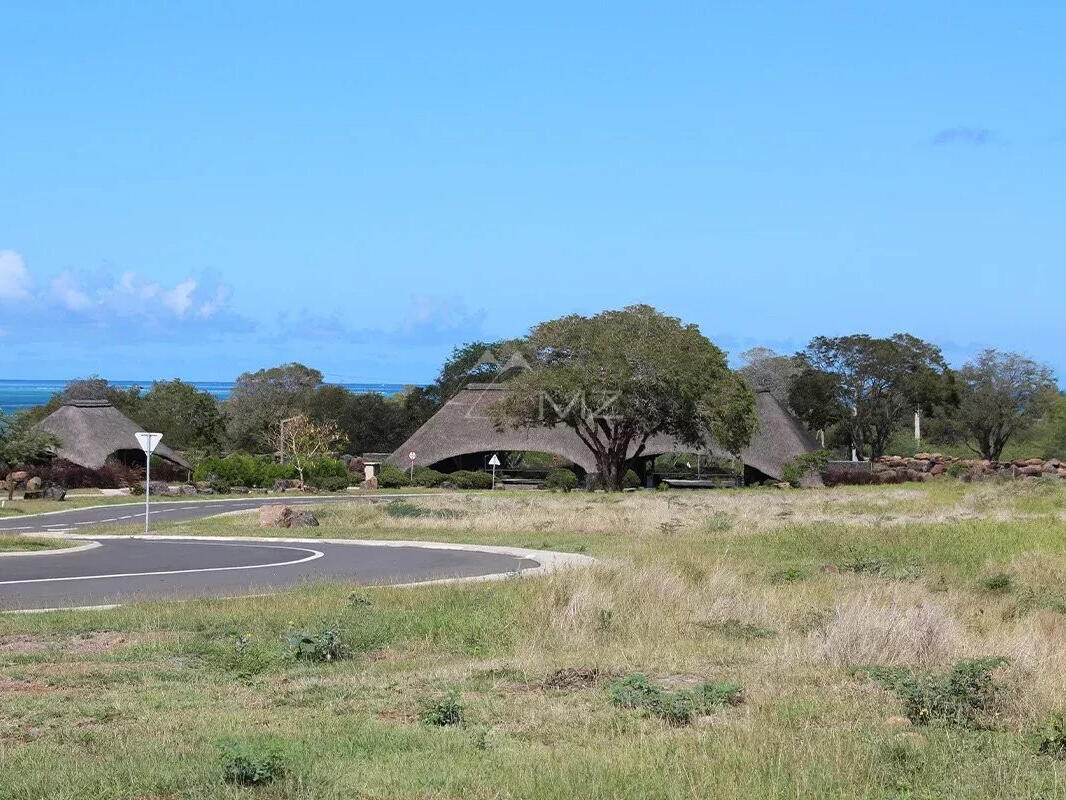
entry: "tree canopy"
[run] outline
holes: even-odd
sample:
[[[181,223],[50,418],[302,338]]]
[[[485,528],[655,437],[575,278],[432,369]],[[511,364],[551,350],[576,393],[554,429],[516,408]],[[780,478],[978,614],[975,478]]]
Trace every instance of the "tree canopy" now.
[[[508,379],[509,392],[494,408],[497,425],[565,425],[572,428],[594,455],[602,481],[611,490],[621,489],[628,459],[641,455],[649,438],[662,432],[698,450],[708,437],[735,453],[749,441],[756,427],[754,393],[727,365],[725,354],[701,334],[698,327],[665,315],[646,305],[634,305],[619,311],[606,311],[591,317],[572,315],[535,325],[525,343],[529,366]]]
[[[235,448],[252,450],[270,445],[270,433],[282,419],[307,412],[313,392],[322,384],[323,377],[320,371],[298,363],[292,363],[241,374],[225,404],[228,436]]]

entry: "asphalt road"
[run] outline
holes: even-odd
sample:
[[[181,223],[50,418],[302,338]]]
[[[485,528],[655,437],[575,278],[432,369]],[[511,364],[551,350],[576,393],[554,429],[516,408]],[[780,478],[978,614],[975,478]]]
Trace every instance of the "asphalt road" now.
[[[540,566],[537,561],[513,555],[425,547],[327,543],[257,542],[244,540],[204,541],[155,536],[142,538],[100,536],[99,547],[78,551],[0,556],[0,610],[30,610],[116,604],[130,601],[258,594],[321,580],[380,585],[510,573]],[[0,520],[0,530],[27,532],[73,530],[90,537],[92,525],[139,522],[135,506],[109,506],[95,509],[74,509],[56,514]],[[192,519],[277,502],[289,504],[322,503],[322,498],[253,498],[226,501],[154,502],[151,510],[167,521]]]
[[[78,532],[82,528],[103,524],[116,525],[144,525],[144,501],[85,508],[34,515],[20,515],[0,518],[0,532],[17,532],[21,533],[59,531]],[[331,502],[362,501],[364,498],[339,496],[310,497],[297,495],[292,497],[273,497],[251,496],[234,499],[170,501],[151,500],[149,514],[150,525],[156,522],[187,521],[216,515],[229,511],[253,509],[263,505],[279,504],[292,505],[320,504]],[[416,497],[420,495],[389,495],[373,500],[379,502],[398,497]]]

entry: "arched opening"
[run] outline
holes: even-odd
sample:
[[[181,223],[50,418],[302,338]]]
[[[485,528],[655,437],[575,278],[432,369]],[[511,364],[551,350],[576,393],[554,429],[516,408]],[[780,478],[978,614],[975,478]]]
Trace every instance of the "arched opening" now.
[[[497,484],[510,488],[537,488],[542,486],[548,474],[554,469],[568,469],[574,472],[579,481],[584,481],[586,470],[563,456],[542,451],[524,450],[497,450],[456,454],[429,464],[431,468],[444,473],[466,470],[492,472],[491,458],[496,455],[501,464],[496,468]]]
[[[672,488],[732,488],[745,485],[746,467],[739,459],[696,452],[669,451],[643,454],[639,457],[631,460],[627,466],[637,474],[642,487],[655,488],[664,483]]]

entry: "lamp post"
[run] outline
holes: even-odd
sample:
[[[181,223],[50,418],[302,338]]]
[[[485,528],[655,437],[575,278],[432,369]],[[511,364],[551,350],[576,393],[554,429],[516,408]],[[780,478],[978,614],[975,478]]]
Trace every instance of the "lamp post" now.
[[[162,433],[142,432],[136,432],[135,436],[146,457],[145,507],[145,535],[149,532],[150,474],[150,459],[153,452],[161,441]]]

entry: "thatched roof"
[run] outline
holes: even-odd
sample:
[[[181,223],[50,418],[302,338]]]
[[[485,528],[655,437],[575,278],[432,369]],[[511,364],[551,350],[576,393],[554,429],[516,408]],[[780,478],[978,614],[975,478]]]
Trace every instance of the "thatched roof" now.
[[[499,384],[471,384],[450,400],[389,457],[389,463],[402,467],[410,466],[409,453],[416,452],[415,466],[429,466],[448,458],[469,453],[523,450],[545,452],[560,456],[590,472],[596,471],[595,460],[591,452],[570,428],[560,425],[553,427],[525,427],[496,431],[489,412],[490,407],[499,400],[507,385]],[[740,458],[743,463],[773,478],[781,479],[783,465],[800,455],[818,449],[816,442],[797,419],[793,416],[768,392],[757,392],[756,407],[759,426],[749,445],[741,451]],[[648,442],[643,455],[654,455],[672,452],[690,452],[692,448],[677,443],[671,436],[656,436]],[[704,451],[717,456],[728,457],[728,452],[709,440]]]
[[[103,466],[109,456],[120,450],[132,450],[140,452],[141,448],[134,434],[143,428],[103,400],[71,400],[62,406],[39,423],[38,428],[53,434],[59,439],[60,444],[56,451],[58,457],[90,469],[97,469]],[[191,465],[178,453],[161,442],[153,454],[186,469],[192,469]]]

